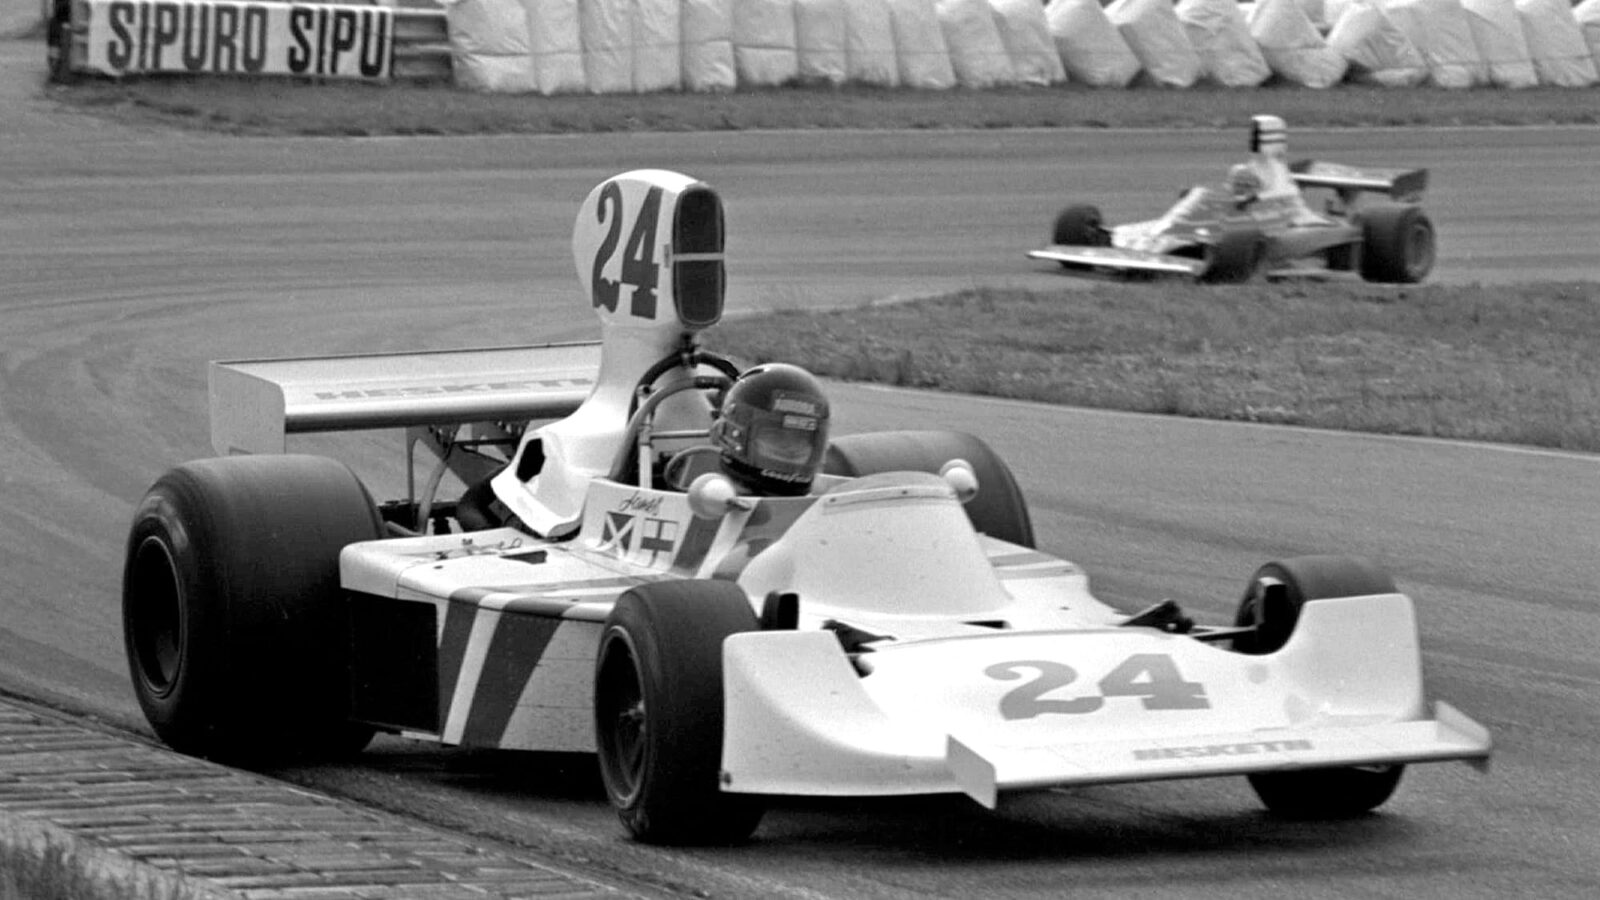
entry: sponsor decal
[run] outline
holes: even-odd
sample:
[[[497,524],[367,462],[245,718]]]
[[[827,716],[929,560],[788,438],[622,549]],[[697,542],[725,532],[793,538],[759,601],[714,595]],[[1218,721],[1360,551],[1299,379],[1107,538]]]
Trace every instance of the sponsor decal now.
[[[644,565],[655,565],[660,557],[670,558],[676,547],[679,525],[675,520],[620,511],[607,511],[602,526],[601,541],[602,549],[610,549],[620,557],[632,557],[636,551],[643,558],[632,560]],[[646,498],[636,495],[640,507],[652,512],[659,510],[660,498]]]
[[[593,260],[589,280],[593,307],[616,313],[627,287],[629,316],[647,320],[657,319],[658,291],[662,264],[656,259],[658,221],[661,216],[662,186],[649,186],[637,210],[625,210],[622,184],[612,180],[600,189],[595,210],[596,223],[606,229]],[[631,213],[633,223],[626,241],[621,240],[626,220]],[[613,268],[617,269],[618,278],[607,278],[605,274]]]
[[[233,2],[221,0],[93,0],[89,20],[89,68],[115,75],[145,72],[233,74],[273,74],[377,79],[389,77],[393,48],[393,11],[385,7]]]
[[[655,565],[659,556],[670,557],[674,549],[679,524],[672,520],[648,517],[643,522],[643,532],[640,537],[639,548],[641,554],[648,552],[649,557],[644,564]]]
[[[1022,681],[1022,685],[1007,692],[1000,700],[999,711],[1005,720],[1028,719],[1043,715],[1077,715],[1094,713],[1105,707],[1108,698],[1123,697],[1138,698],[1143,709],[1153,711],[1210,709],[1204,684],[1184,679],[1172,657],[1165,654],[1140,653],[1130,656],[1098,680],[1092,689],[1075,695],[1063,689],[1080,680],[1079,674],[1073,667],[1055,660],[1024,659],[995,663],[983,669],[986,676],[999,681]]]
[[[1276,741],[1256,741],[1176,747],[1168,747],[1137,749],[1132,752],[1137,761],[1150,761],[1172,759],[1187,759],[1252,755],[1264,753],[1279,753],[1314,750],[1314,742],[1302,739]]]
[[[638,517],[630,514],[608,511],[602,526],[601,542],[604,547],[615,547],[621,556],[631,551],[634,531]]]
[[[806,416],[817,417],[820,412],[815,402],[809,399],[786,396],[778,393],[773,402],[772,411],[783,413],[798,413]]]
[[[312,396],[318,401],[330,401],[462,395],[590,386],[594,382],[588,378],[565,378],[559,379],[525,380],[472,383],[453,385],[421,385],[363,389],[329,390],[314,392]]]
[[[659,496],[648,496],[640,492],[636,492],[619,503],[617,510],[623,512],[648,513],[652,514],[659,513],[663,498]]]

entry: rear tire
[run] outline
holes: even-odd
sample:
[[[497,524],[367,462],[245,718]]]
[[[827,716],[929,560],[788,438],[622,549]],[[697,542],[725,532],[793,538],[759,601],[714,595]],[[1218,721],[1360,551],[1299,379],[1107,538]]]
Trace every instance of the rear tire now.
[[[986,535],[1030,548],[1035,547],[1035,537],[1026,501],[1007,464],[982,440],[967,433],[952,431],[892,431],[849,435],[833,439],[824,458],[824,473],[854,477],[895,471],[918,471],[938,474],[943,466],[952,459],[962,458],[972,465],[978,482],[978,494],[963,507],[975,529]]]
[[[263,763],[296,756],[323,756],[360,750],[372,736],[372,729],[347,722],[349,691],[347,618],[339,581],[338,553],[347,544],[383,536],[375,503],[355,475],[340,462],[312,456],[243,456],[193,462],[170,470],[154,483],[136,510],[127,546],[122,599],[124,640],[135,696],[158,737],[179,752],[230,762]]]
[[[1059,245],[1110,246],[1111,241],[1109,232],[1105,229],[1102,213],[1098,207],[1091,205],[1075,205],[1066,208],[1058,215],[1054,223],[1052,234],[1052,243]]]
[[[679,845],[732,844],[748,839],[764,814],[765,802],[761,796],[723,792],[719,787],[724,726],[722,643],[731,634],[759,630],[759,621],[743,591],[730,582],[689,580],[641,585],[622,594],[607,619],[597,656],[594,695],[597,746],[602,777],[610,801],[627,831],[640,842]]]
[[[49,81],[56,84],[70,84],[75,82],[78,76],[71,68],[71,46],[72,36],[71,13],[71,0],[54,0],[50,7],[50,17],[46,25],[46,40],[47,70]]]
[[[1435,261],[1436,252],[1435,233],[1431,222],[1420,207],[1403,205],[1373,207],[1362,214],[1363,242],[1360,267],[1363,280],[1379,283],[1419,283],[1430,273]]]
[[[1256,632],[1233,639],[1233,651],[1255,655],[1277,652],[1290,641],[1304,604],[1322,599],[1395,593],[1396,585],[1387,573],[1366,561],[1340,556],[1306,556],[1270,563],[1257,570],[1242,599],[1235,620],[1235,626],[1256,626]],[[1295,770],[1250,774],[1246,778],[1262,803],[1275,814],[1300,819],[1344,818],[1365,813],[1387,801],[1396,788],[1405,768],[1403,764]]]

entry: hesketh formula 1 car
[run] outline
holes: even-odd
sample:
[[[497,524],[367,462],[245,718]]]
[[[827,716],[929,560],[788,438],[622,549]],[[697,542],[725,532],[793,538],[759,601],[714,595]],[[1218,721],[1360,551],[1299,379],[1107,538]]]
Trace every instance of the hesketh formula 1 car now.
[[[1211,283],[1244,283],[1259,274],[1269,278],[1324,276],[1333,272],[1355,273],[1371,283],[1417,283],[1427,277],[1435,261],[1435,231],[1419,203],[1427,184],[1427,170],[1369,169],[1308,160],[1288,162],[1286,124],[1276,116],[1257,115],[1252,120],[1249,160],[1232,167],[1225,183],[1185,189],[1177,203],[1159,218],[1108,227],[1095,205],[1072,205],[1057,215],[1050,246],[1028,252],[1028,257],[1056,262],[1066,269],[1152,276],[1184,276]],[[1304,192],[1315,188],[1330,192],[1321,211],[1313,209]],[[1362,202],[1371,193],[1386,194],[1390,202]]]
[[[1460,711],[1425,699],[1413,602],[1371,564],[1336,556],[1300,557],[1266,565],[1250,579],[1232,625],[1199,626],[1168,601],[1130,615],[1095,600],[1080,568],[1035,549],[1031,517],[1009,468],[983,440],[961,432],[911,431],[834,436],[808,492],[781,497],[739,490],[708,443],[746,370],[700,346],[699,335],[724,313],[723,205],[712,187],[674,172],[641,169],[606,180],[581,205],[572,243],[581,282],[602,324],[599,342],[427,353],[219,362],[211,368],[212,439],[220,457],[185,463],[160,476],[136,510],[128,542],[123,599],[125,641],[135,693],[158,737],[180,751],[241,763],[360,750],[377,731],[465,747],[595,752],[608,797],[634,838],[662,843],[733,842],[753,834],[770,795],[898,795],[964,792],[989,808],[1014,790],[1246,774],[1267,807],[1292,815],[1348,816],[1384,803],[1408,762],[1488,759],[1490,735]],[[344,462],[284,451],[290,433],[404,427],[408,464],[426,462],[403,498],[378,503]]]

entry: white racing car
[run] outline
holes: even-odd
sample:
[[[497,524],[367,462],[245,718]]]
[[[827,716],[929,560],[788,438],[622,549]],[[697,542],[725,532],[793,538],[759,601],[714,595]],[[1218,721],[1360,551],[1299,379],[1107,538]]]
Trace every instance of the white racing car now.
[[[211,381],[214,457],[167,471],[137,507],[127,548],[123,601],[125,641],[135,693],[157,735],[180,751],[240,762],[358,750],[378,731],[451,745],[597,753],[605,787],[626,828],[640,840],[673,843],[740,841],[756,829],[767,795],[894,795],[963,792],[990,808],[1013,790],[1245,774],[1268,807],[1290,815],[1347,816],[1384,803],[1408,762],[1488,759],[1488,732],[1460,712],[1424,697],[1414,607],[1385,574],[1351,558],[1305,557],[1265,565],[1249,580],[1234,624],[1198,626],[1169,602],[1129,616],[1094,599],[1079,568],[1034,549],[1031,518],[1007,466],[977,437],[948,431],[852,434],[772,459],[773,492],[752,493],[728,446],[780,446],[782,437],[826,437],[827,401],[797,380],[768,393],[749,415],[746,385],[782,366],[745,371],[702,348],[697,336],[723,314],[722,200],[708,185],[676,173],[643,169],[606,180],[583,201],[572,242],[580,277],[603,326],[599,343],[423,353],[213,363]],[[377,504],[349,467],[329,458],[284,453],[289,433],[404,427],[410,463],[420,447],[433,461],[405,498]],[[789,477],[820,462],[821,474]]]
[[[1177,202],[1158,218],[1107,226],[1098,207],[1086,204],[1069,205],[1055,218],[1050,245],[1026,253],[1031,258],[1059,263],[1063,269],[1131,275],[1188,277],[1211,283],[1242,283],[1260,275],[1270,278],[1321,276],[1336,272],[1353,273],[1372,283],[1417,283],[1431,272],[1436,256],[1435,230],[1420,204],[1429,177],[1426,169],[1379,169],[1308,160],[1287,160],[1287,125],[1277,116],[1259,115],[1252,118],[1249,159],[1232,166],[1224,183],[1196,185],[1182,192]],[[1326,193],[1321,210],[1313,208],[1306,195],[1313,191]]]

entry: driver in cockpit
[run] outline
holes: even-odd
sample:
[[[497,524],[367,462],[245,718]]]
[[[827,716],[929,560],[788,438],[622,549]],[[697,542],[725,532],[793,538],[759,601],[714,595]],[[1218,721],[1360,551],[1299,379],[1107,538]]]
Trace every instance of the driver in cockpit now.
[[[1236,208],[1242,210],[1247,208],[1258,199],[1263,189],[1263,182],[1261,177],[1249,163],[1239,163],[1231,167],[1227,175],[1226,188]]]
[[[807,493],[823,463],[829,436],[829,404],[818,380],[806,370],[790,364],[770,363],[753,367],[741,374],[727,391],[709,437],[718,450],[721,470],[745,493],[769,496],[795,496]]]

